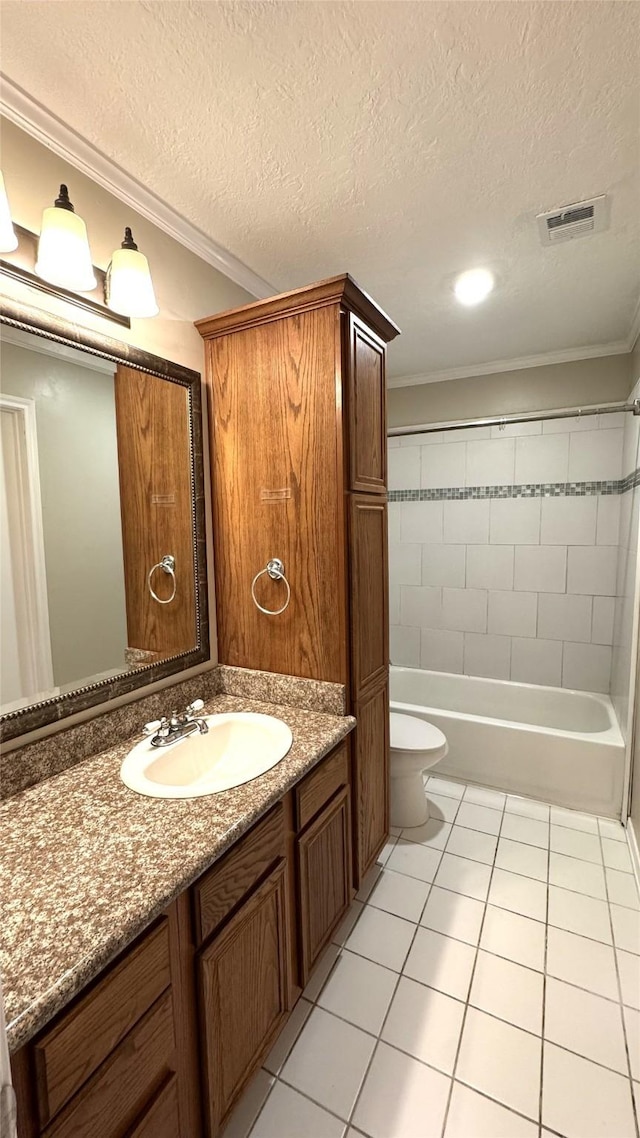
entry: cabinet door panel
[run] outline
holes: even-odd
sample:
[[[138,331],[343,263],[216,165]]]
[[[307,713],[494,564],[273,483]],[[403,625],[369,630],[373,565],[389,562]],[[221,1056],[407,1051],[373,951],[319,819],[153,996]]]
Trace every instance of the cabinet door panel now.
[[[193,649],[197,642],[195,615],[194,553],[192,514],[191,449],[189,426],[189,396],[185,387],[119,364],[115,378],[115,396],[128,644],[161,657]],[[151,597],[147,584],[148,572],[166,553],[176,557],[176,594],[171,604],[159,605]],[[165,601],[170,595],[171,579],[159,569],[152,580],[156,591]]]
[[[359,882],[373,862],[389,833],[389,686],[386,680],[380,687],[355,704],[354,711],[357,721],[355,737],[355,771],[354,784],[355,802],[357,881]]]
[[[262,885],[245,903],[221,934],[202,952],[199,962],[200,1004],[205,1081],[205,1097],[209,1134],[215,1135],[246,1081],[256,1068],[287,1015],[289,980],[286,922],[285,864],[284,859]]]
[[[351,313],[349,322],[350,340],[350,363],[348,380],[350,467],[350,489],[359,491],[379,493],[385,491],[387,470],[386,449],[386,411],[385,346],[363,322]]]
[[[211,388],[211,450],[213,465],[214,536],[219,659],[227,664],[344,683],[346,674],[345,631],[343,477],[342,431],[337,402],[337,369],[340,361],[339,308],[337,304],[215,339],[208,344],[208,382]],[[276,617],[260,612],[251,597],[252,578],[274,557],[282,559],[292,595],[287,609]],[[257,600],[265,609],[276,610],[285,602],[285,585],[262,574],[255,586]]]
[[[351,902],[352,863],[350,807],[349,787],[345,787],[329,804],[318,818],[299,838],[300,921],[303,983],[306,982],[315,962]]]
[[[352,633],[351,646],[351,689],[353,699],[359,699],[365,688],[384,681],[388,671],[388,593],[387,504],[384,498],[365,495],[350,495],[350,588]]]

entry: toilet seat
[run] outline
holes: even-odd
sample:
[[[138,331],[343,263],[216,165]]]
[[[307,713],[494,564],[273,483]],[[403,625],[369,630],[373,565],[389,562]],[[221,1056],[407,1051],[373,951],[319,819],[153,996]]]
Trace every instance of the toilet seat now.
[[[442,731],[434,725],[418,717],[398,712],[390,712],[390,745],[393,750],[405,753],[418,752],[433,752],[447,747],[447,740]]]

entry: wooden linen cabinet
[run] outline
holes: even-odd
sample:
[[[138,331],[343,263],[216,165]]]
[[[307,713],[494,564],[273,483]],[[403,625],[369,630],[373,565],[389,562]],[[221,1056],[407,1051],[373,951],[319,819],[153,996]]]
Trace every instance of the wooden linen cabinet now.
[[[385,351],[399,329],[346,273],[316,284],[203,319],[196,324],[206,343],[206,382],[209,394],[213,492],[215,571],[219,657],[221,663],[345,684],[349,709],[358,719],[353,748],[352,806],[356,884],[373,862],[389,833],[388,596]],[[264,615],[252,600],[252,581],[273,557],[282,560],[291,591],[291,602],[279,616]],[[263,574],[255,584],[257,599],[264,608],[276,610],[284,603],[283,583]]]

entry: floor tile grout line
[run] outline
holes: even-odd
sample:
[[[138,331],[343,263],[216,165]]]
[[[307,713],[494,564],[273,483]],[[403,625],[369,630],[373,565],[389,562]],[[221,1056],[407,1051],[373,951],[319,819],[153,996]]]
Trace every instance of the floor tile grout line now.
[[[543,1116],[543,1109],[545,1041],[546,1007],[546,992],[547,988],[549,909],[550,900],[548,883],[546,893],[543,974],[542,1000],[541,1042],[540,1055],[539,1115],[538,1124],[540,1138],[542,1138]],[[547,860],[547,880],[549,883],[551,855],[551,849],[549,845]]]
[[[464,1001],[448,993],[407,976],[401,972],[397,977],[397,982],[381,1027],[377,1035],[373,1032],[350,1020],[333,1010],[328,1009],[319,1003],[313,1005],[339,1021],[356,1029],[375,1041],[380,1042],[429,1069],[448,1078],[454,1079],[453,1074],[419,1057],[395,1043],[391,1043],[383,1038],[382,1035],[400,980],[404,978],[427,989],[454,1001],[463,1006],[479,1011],[488,1018],[516,1029],[531,1037],[539,1040],[543,1043],[544,1039],[541,1033],[534,1032],[510,1020],[505,1019],[474,1004],[469,1000]],[[628,1075],[617,1068],[608,1065],[583,1054],[553,1040],[546,1041],[562,1052],[585,1060],[598,1068],[627,1079]],[[460,1082],[507,1109],[526,1118],[530,1121],[534,1121],[530,1115],[523,1114],[515,1108],[507,1105],[499,1099],[495,1099],[485,1091],[480,1090],[471,1084],[466,1083],[464,1079],[458,1077],[456,1081]],[[283,1079],[281,1073],[275,1075],[263,1068],[270,1076],[284,1082],[316,1103],[307,1093]],[[303,1025],[288,1053],[288,1058],[295,1043],[304,1029]],[[597,993],[591,993],[584,989],[578,989],[589,994],[597,995]],[[474,982],[471,976],[470,985]],[[545,1129],[554,1129],[546,1126]],[[281,1070],[285,1067],[283,1062]],[[331,1109],[325,1106],[324,1109]],[[479,945],[479,950],[483,951]]]
[[[382,1035],[403,975],[403,971],[416,938],[418,930],[421,926],[418,920],[406,953],[395,985],[368,1064],[360,1084],[346,1126],[351,1126],[354,1117],[364,1089],[370,1071],[380,1044],[382,1040]],[[421,920],[434,884],[429,883],[429,889],[420,916]]]
[[[532,920],[546,928],[549,926],[571,935],[580,937],[594,944],[599,944],[616,949],[618,947],[615,942],[615,937],[611,942],[603,941],[582,932],[578,932],[574,929],[566,928],[561,925],[556,925],[548,921],[542,920],[516,910],[508,909],[490,900],[489,896],[484,900],[445,886],[439,885],[435,879],[437,875],[438,869],[435,872],[434,880],[429,882],[422,878],[418,878],[405,873],[401,870],[391,868],[386,865],[381,868],[416,881],[419,881],[431,888],[435,887],[445,892],[453,894],[457,896],[465,896],[472,900],[477,900],[503,912],[509,912],[516,916],[520,916],[525,919]],[[549,882],[542,881],[536,878],[530,878],[511,870],[506,872],[514,873],[514,876],[523,877],[524,880],[537,881],[541,884],[560,889],[571,893],[575,896],[595,901],[609,907],[609,903],[601,898],[595,898],[588,894],[579,893],[574,890],[569,890],[562,886],[556,886]],[[388,913],[388,915],[395,916],[399,919],[413,923],[410,919],[371,903],[369,899],[374,890],[375,885],[367,898],[366,903],[382,912]],[[570,981],[564,981],[571,986],[591,993],[591,989],[585,988]],[[448,933],[440,933],[462,943],[470,943]],[[601,996],[601,998],[610,1000],[613,999],[598,992],[592,992],[592,994]],[[626,951],[633,955],[640,955],[639,953],[635,953],[631,950],[619,949],[622,951]],[[637,911],[623,906],[618,906],[626,909],[630,912]],[[489,863],[474,862],[474,864],[482,864],[486,865]],[[512,958],[506,957],[500,957],[509,961]],[[441,932],[441,930],[433,929],[434,932]],[[462,858],[462,860],[472,860],[474,859]],[[492,955],[501,956],[499,952]],[[431,928],[425,924],[424,928]],[[514,963],[521,963],[517,961],[511,961]],[[447,851],[435,851],[443,853]],[[548,895],[547,897],[547,909],[548,907]],[[541,971],[536,969],[531,969],[534,971]],[[354,948],[349,951],[355,952]],[[522,965],[525,967],[531,967],[527,965]],[[450,855],[453,856],[462,856],[460,855]],[[360,952],[355,954],[362,955]],[[494,868],[502,868],[498,866]]]
[[[252,1123],[252,1129],[248,1131],[248,1138],[251,1138],[254,1128],[268,1101],[277,1082],[281,1082],[286,1087],[300,1095],[315,1106],[318,1106],[321,1110],[325,1111],[338,1121],[347,1127],[351,1127],[353,1116],[360,1099],[362,1090],[367,1079],[370,1069],[378,1048],[378,1043],[383,1042],[387,1046],[427,1068],[429,1070],[441,1075],[445,1078],[451,1079],[451,1083],[449,1101],[453,1090],[453,1087],[457,1082],[473,1091],[490,1102],[514,1114],[528,1122],[534,1122],[530,1115],[524,1114],[513,1107],[509,1106],[498,1098],[494,1098],[485,1091],[481,1090],[462,1079],[457,1079],[456,1074],[447,1072],[431,1063],[428,1063],[400,1047],[398,1047],[394,1044],[390,1044],[381,1037],[389,1012],[393,1003],[393,1000],[403,974],[401,972],[397,981],[391,1001],[389,1004],[383,1025],[380,1029],[380,1033],[376,1036],[348,1020],[345,1020],[334,1012],[330,1012],[325,1008],[321,1007],[321,1011],[325,1011],[328,1015],[332,1015],[337,1019],[366,1033],[370,1038],[375,1040],[375,1046],[371,1053],[371,1057],[363,1076],[358,1093],[356,1097],[350,1119],[345,1120],[342,1115],[337,1114],[329,1107],[324,1103],[319,1102],[319,1100],[314,1098],[305,1091],[281,1077],[281,1074],[274,1075],[264,1069],[265,1073],[273,1080],[272,1085],[265,1097],[264,1101],[254,1119]],[[609,1067],[597,1061],[580,1054],[558,1044],[551,1044],[570,1055],[585,1059],[586,1062],[592,1063],[597,1066],[602,1070],[608,1071],[611,1073],[620,1075],[624,1078],[620,1071],[616,1071],[613,1067]],[[293,1049],[304,1028],[304,1023],[301,1030],[287,1053],[287,1057]],[[544,1129],[560,1135],[560,1131],[553,1130],[549,1125],[544,1125]],[[501,1022],[518,1028],[518,1024],[513,1024],[506,1020],[501,1020]],[[461,1042],[463,1026],[463,1020],[460,1030],[460,1037],[458,1049],[459,1050]],[[487,1012],[483,1014],[489,1015],[493,1019],[500,1019],[500,1017],[492,1015],[492,1013]],[[443,1125],[443,1136],[446,1125],[446,1114]],[[284,1070],[285,1063],[281,1064],[280,1071]],[[470,983],[473,983],[473,975],[471,975]],[[521,1031],[527,1031],[523,1028],[517,1029]],[[445,991],[442,995],[449,995]],[[477,1011],[484,1011],[480,1007]],[[532,1032],[525,1032],[528,1034],[535,1034]],[[541,1039],[543,1046],[545,1040]],[[449,997],[453,1000],[457,997]],[[463,1003],[459,999],[457,1003]],[[359,1131],[363,1134],[367,1131]],[[327,983],[330,976],[327,976]],[[433,989],[435,992],[439,989]],[[472,1007],[475,1005],[466,1005]],[[536,1035],[535,1038],[541,1038]],[[542,1121],[539,1126],[542,1127]]]
[[[504,912],[510,913],[515,916],[520,916],[527,920],[531,920],[545,928],[545,946],[548,929],[549,927],[556,928],[558,931],[567,933],[570,935],[579,937],[588,941],[589,943],[606,947],[611,948],[615,951],[616,947],[613,941],[611,943],[599,940],[593,937],[589,937],[582,933],[578,933],[571,929],[567,929],[562,926],[553,925],[546,921],[542,921],[527,914],[514,910],[507,909],[490,901],[488,895],[486,900],[467,894],[438,885],[435,880],[431,882],[424,881],[424,879],[410,878],[412,880],[419,880],[424,884],[429,886],[429,896],[434,887],[451,894],[455,896],[462,896],[480,903],[488,907]],[[584,987],[569,980],[563,979],[560,981],[573,988],[596,996],[609,1002],[616,1004],[620,1002],[618,998],[614,998]],[[454,940],[458,943],[465,944],[471,947],[475,947],[471,943],[449,933],[445,933],[438,929],[433,929],[428,925],[422,925],[422,918],[424,915],[424,908],[420,920],[420,926],[431,931]],[[491,950],[483,949],[482,951],[488,952],[491,955],[526,968],[535,973],[542,974],[540,969],[534,969],[529,965],[523,964],[519,961],[512,960],[512,958],[503,956],[499,953],[495,952],[491,952]],[[378,911],[387,913],[387,915],[393,916],[408,923],[416,923],[407,918],[384,909],[379,908],[367,900],[366,904],[371,904],[371,907],[378,909]],[[353,954],[361,957],[365,959],[372,959],[352,948],[347,948],[346,944],[341,946]],[[403,876],[411,876],[402,873],[396,870],[390,872],[396,872]],[[588,897],[588,899],[599,901],[601,899]],[[421,981],[415,981],[418,983],[423,983],[423,986],[430,987],[430,985],[426,985]],[[575,893],[576,896],[587,896],[587,895]],[[631,952],[630,955],[637,956],[638,954]],[[547,909],[548,907],[548,889],[547,891]],[[526,878],[526,880],[536,880],[538,879]],[[502,1017],[494,1016],[493,1018],[499,1019]],[[544,881],[539,884],[546,884]],[[373,963],[380,963],[378,960]],[[381,965],[384,968],[389,966]],[[551,977],[560,980],[561,978]],[[475,863],[478,864],[487,864],[485,863]],[[525,1031],[528,1029],[520,1028]],[[604,905],[608,902],[602,902]],[[632,1005],[623,1005],[627,1007]],[[528,1034],[537,1034],[531,1032]],[[634,912],[633,909],[628,911]],[[450,997],[455,999],[458,997]]]
[[[284,1086],[300,1095],[309,1102],[318,1107],[339,1121],[344,1126],[348,1127],[350,1124],[344,1117],[338,1114],[330,1107],[314,1098],[307,1092],[301,1089],[280,1076],[277,1076],[275,1081],[280,1083]],[[251,1138],[252,1131],[250,1131],[246,1138]],[[223,1134],[220,1138],[224,1138]]]
[[[607,898],[599,897],[591,893],[586,893],[573,889],[568,888],[566,885],[559,885],[554,882],[548,880],[542,883],[556,888],[560,888],[579,896],[586,897],[598,901],[606,901]],[[566,857],[570,860],[581,863],[587,866],[595,866],[601,868],[605,871],[607,867],[597,863],[563,854],[559,854],[559,856]],[[443,855],[447,850],[430,846],[426,843],[412,842],[406,839],[401,839],[408,842],[406,844],[420,845],[424,848],[429,848]],[[513,870],[502,870],[502,867],[496,866],[500,870],[514,874],[515,876],[522,877],[526,880],[535,880],[540,881],[540,879],[531,877]],[[638,906],[632,906],[626,905],[618,901],[610,902],[619,906],[632,912],[639,912]],[[417,880],[425,880],[422,878],[416,878],[415,875],[409,874],[402,870],[394,867],[389,867],[394,872],[402,874],[405,876],[412,877]],[[457,854],[450,854],[449,856],[461,857],[464,860],[471,861],[475,864],[489,864],[476,861],[463,855]],[[543,848],[541,847],[534,847],[528,846],[527,843],[518,843],[527,846],[527,848]],[[388,860],[383,865],[383,869],[388,866]],[[635,879],[633,873],[625,875],[631,877]],[[486,834],[486,831],[473,831],[476,832]],[[554,851],[550,850],[550,853],[556,853],[559,851]],[[486,835],[494,837],[499,835]],[[615,872],[625,872],[616,870]],[[606,881],[606,871],[604,874]],[[515,839],[506,839],[510,841]]]
[[[405,978],[425,989],[432,991],[449,999],[463,1006],[469,1005],[473,1009],[479,1011],[484,1015],[491,1019],[515,1028],[523,1033],[536,1039],[543,1040],[542,1029],[538,1032],[532,1030],[499,1015],[471,1002],[470,995],[464,999],[442,990],[406,974],[405,972],[398,973],[384,965],[378,965],[395,974],[399,979]],[[380,1038],[380,1034],[377,1035],[373,1032],[349,1019],[332,1009],[327,1008],[318,1002],[321,994],[328,983],[331,976],[338,962],[336,960],[322,987],[321,991],[315,1001],[308,1000],[308,997],[303,997],[315,1007],[319,1007],[323,1011],[337,1019],[354,1027],[373,1038]],[[557,1043],[553,1040],[547,1041],[551,1043],[560,1050],[584,1059],[603,1069],[625,1077],[625,1073],[616,1068],[597,1060],[584,1055],[562,1044]],[[483,948],[480,942],[476,945],[469,944],[469,942],[458,941],[456,937],[448,939],[456,939],[456,943],[464,944],[468,947],[505,961],[527,970],[538,976],[544,975],[540,971],[506,957],[502,957]],[[619,1000],[604,996],[589,989],[583,988],[568,981],[554,977],[550,977],[575,990],[586,994],[595,996],[617,1007],[621,1006]],[[416,1060],[425,1066],[446,1075],[447,1073],[425,1060],[420,1059],[397,1044],[392,1044],[388,1043],[388,1045]],[[355,952],[343,946],[343,950],[354,956],[371,963],[379,964],[379,962]],[[386,1014],[383,1023],[383,1027],[379,1030],[382,1032],[386,1018]],[[418,928],[426,928],[426,926],[417,925]],[[392,995],[389,1009],[394,999]],[[396,983],[394,990],[394,995],[398,985]],[[426,930],[431,931],[438,933],[438,930]],[[447,934],[440,934],[439,935],[446,936]],[[470,988],[472,981],[472,976],[470,982]],[[389,1041],[382,1040],[384,1043]]]
[[[459,1060],[468,1015],[470,999],[475,975],[487,910],[498,847],[496,842],[496,849],[490,873],[486,896],[479,929],[477,943],[475,947],[473,963],[467,989],[467,994],[451,1076],[451,1082],[445,1108],[441,1132],[441,1138],[445,1135]],[[498,834],[500,833],[504,820],[506,805],[505,798]]]
[[[346,1123],[346,1126],[352,1125],[351,1119],[353,1118],[359,1100],[380,1042],[385,1042],[382,1038],[382,1034],[401,979],[405,976],[404,968],[418,931],[421,928],[428,928],[428,926],[422,925],[422,920],[430,897],[435,886],[456,896],[470,896],[467,894],[463,894],[456,891],[447,889],[441,886],[436,886],[434,881],[428,882],[418,878],[412,878],[413,880],[420,880],[423,884],[428,886],[427,895],[421,910],[419,919],[414,921],[401,917],[397,914],[391,913],[389,915],[395,916],[407,923],[414,924],[414,932],[403,962],[402,971],[397,974],[397,980],[390,1000],[379,1032],[377,1036],[356,1024],[322,1007],[318,1002],[319,998],[326,987],[341,957],[343,951],[349,952],[352,955],[359,956],[363,959],[370,960],[370,958],[362,956],[362,954],[354,952],[353,949],[346,948],[346,943],[339,943],[331,942],[337,950],[337,955],[327,975],[322,983],[320,990],[313,1001],[307,996],[302,995],[312,1007],[319,1007],[328,1014],[331,1015],[368,1035],[376,1041],[372,1054],[363,1078],[361,1082],[355,1102],[349,1118]],[[395,1050],[420,1063],[424,1066],[437,1072],[445,1077],[449,1077],[451,1081],[445,1116],[443,1124],[443,1133],[446,1126],[449,1107],[453,1086],[455,1081],[461,1082],[464,1085],[468,1085],[462,1080],[456,1080],[455,1076],[468,1008],[475,1006],[470,1003],[470,995],[478,957],[480,951],[489,951],[481,948],[481,941],[487,910],[489,903],[488,898],[495,865],[495,857],[494,862],[491,868],[491,874],[489,882],[489,889],[486,898],[483,903],[483,913],[477,944],[473,947],[475,951],[474,963],[470,979],[466,1000],[462,1001],[446,992],[441,994],[459,1003],[463,1003],[465,1010],[461,1026],[453,1071],[450,1076],[445,1072],[421,1060],[393,1044],[386,1044]],[[318,1102],[304,1092],[299,1089],[280,1077],[280,1074],[275,1075],[263,1068],[268,1077],[273,1080],[272,1084],[256,1116],[251,1125],[251,1133],[264,1109],[269,1098],[277,1082],[281,1082],[306,1098],[315,1105],[324,1110],[345,1125],[345,1120],[335,1113],[323,1103]],[[615,941],[613,937],[613,931],[610,906],[613,903],[608,900],[608,887],[607,890],[607,908],[608,910],[613,944],[606,947],[612,947],[614,952],[618,985],[619,997],[617,1001],[604,997],[600,996],[600,993],[592,993],[608,1000],[608,1002],[617,1003],[622,1014],[623,1004],[621,996],[621,988],[616,951]],[[545,968],[543,974],[543,1024],[541,1032],[542,1047],[544,1048],[544,1020],[546,985],[546,979],[547,973],[546,966],[548,922],[549,894],[548,881],[547,884],[547,902],[546,906],[547,914],[547,918],[545,922]],[[370,901],[371,895],[386,865],[386,863],[380,867],[380,873],[369,892],[365,901],[359,901],[362,907],[349,931],[345,940],[351,935],[359,921],[366,907],[377,908]],[[499,1100],[493,1098],[482,1091],[478,1091],[474,1086],[472,1090],[503,1108],[508,1110],[531,1122],[530,1116],[521,1114]],[[282,1071],[290,1055],[306,1025],[307,1020],[305,1020],[295,1038],[288,1049],[285,1057],[280,1066],[280,1072]],[[508,1020],[504,1020],[492,1013],[484,1012],[492,1018],[524,1031],[528,1034],[537,1037],[535,1033],[529,1032]],[[627,1059],[629,1070],[629,1081],[633,1084],[633,1079],[629,1061],[629,1053],[626,1038],[626,1028],[623,1015],[623,1030],[625,1034],[625,1044]],[[620,1075],[620,1072],[585,1056],[579,1056],[589,1062],[593,1062],[597,1066]],[[501,832],[505,814],[511,813],[506,810],[506,800],[505,805],[500,812],[502,816],[499,834]],[[559,1045],[555,1044],[559,1049],[575,1055],[579,1054]],[[431,989],[430,985],[425,984],[420,981],[414,981],[424,987],[439,992],[439,989]],[[377,961],[372,961],[390,972],[395,971]],[[510,958],[506,957],[502,957],[497,953],[489,953],[500,959],[504,959],[508,961]],[[438,861],[439,866],[446,848],[438,851],[441,855]],[[455,940],[459,943],[463,943],[468,945],[468,942],[459,940],[459,938],[451,937],[450,939]],[[401,835],[395,835],[394,848]],[[594,941],[592,938],[584,937],[594,943],[606,943],[599,941]],[[512,912],[512,910],[504,910],[499,906],[491,906],[503,911]],[[527,918],[525,914],[514,914],[526,917],[524,919],[536,919],[534,918]],[[539,974],[538,970],[534,969],[528,969],[533,972]],[[598,836],[602,842],[602,835],[598,830]],[[590,989],[577,989],[588,993]],[[571,987],[578,987],[577,985],[573,985],[566,981],[562,981],[570,984]],[[548,859],[552,851],[548,848]],[[487,836],[496,837],[499,839],[499,835],[489,835]],[[622,908],[629,908],[629,911],[635,911],[626,906],[622,906]],[[457,800],[459,804],[464,800],[462,799]],[[401,874],[404,876],[411,877],[411,875],[405,874]],[[390,872],[402,872],[395,870],[390,870]],[[590,896],[583,894],[576,894],[580,896]],[[529,966],[520,964],[521,968]],[[541,1080],[541,1096],[542,1094],[542,1078]],[[539,1125],[542,1126],[541,1115]],[[511,961],[513,963],[518,964],[521,962]],[[478,898],[469,898],[473,900],[478,900]],[[475,859],[463,859],[472,861]],[[564,931],[571,932],[571,930],[562,930]],[[486,863],[475,863],[478,864],[488,864]],[[482,805],[474,803],[472,805]],[[526,875],[516,875],[524,877]],[[387,910],[377,910],[385,912]],[[436,932],[440,930],[430,930]],[[633,1095],[633,1085],[631,1094]],[[584,859],[574,859],[577,860],[586,860]],[[449,935],[440,933],[440,935]]]
[[[470,783],[462,784],[465,788],[470,787],[506,795],[506,800],[503,812],[507,814],[542,822],[548,825],[553,825],[573,832],[590,834],[592,836],[602,836],[599,824],[602,821],[620,825],[624,829],[621,822],[617,819],[589,813],[585,811],[575,811],[568,807],[531,798],[523,798],[509,791],[500,791],[492,787],[486,787],[481,784]],[[596,831],[581,830],[577,828],[564,825],[559,821],[552,821],[550,817],[545,820],[525,813],[521,814],[516,811],[506,809],[510,797],[545,807],[550,811],[554,809],[561,810],[581,816],[596,819]],[[461,803],[466,800],[468,804],[483,806],[487,809],[499,810],[495,807],[480,803],[475,803],[462,797],[452,796],[445,791],[437,790],[433,792]],[[624,839],[608,839],[620,841],[621,845]],[[454,781],[453,776],[450,781]]]
[[[640,1138],[640,1130],[639,1111],[636,1107],[640,1108],[640,1104],[635,1101],[636,1095],[634,1083],[629,1042],[624,1007],[618,957],[615,945],[613,922],[611,911],[611,902],[609,898],[609,884],[605,873],[605,888],[607,900],[610,926],[614,948],[612,948],[619,999],[619,1006],[627,1063],[633,1121],[637,1138]],[[598,830],[600,843],[602,844],[602,836]]]

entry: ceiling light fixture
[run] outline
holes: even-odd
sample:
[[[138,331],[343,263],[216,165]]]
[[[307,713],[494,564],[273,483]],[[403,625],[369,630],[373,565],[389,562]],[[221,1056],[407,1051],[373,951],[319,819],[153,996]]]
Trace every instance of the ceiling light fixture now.
[[[52,207],[44,208],[35,271],[38,276],[50,283],[69,290],[79,292],[91,291],[97,284],[92,264],[85,223],[75,212],[69,198],[67,186],[62,183],[59,195]]]
[[[133,239],[131,229],[126,226],[124,239],[120,248],[114,251],[106,276],[105,287],[105,299],[109,308],[118,313],[132,317],[151,317],[157,315],[159,311],[154,291],[147,258],[141,253]]]
[[[473,306],[484,301],[493,289],[495,284],[495,277],[488,269],[473,269],[464,272],[457,277],[454,284],[454,292],[458,302],[466,306]]]
[[[13,252],[18,246],[18,238],[15,232],[12,221],[9,204],[2,173],[0,171],[0,252]]]

